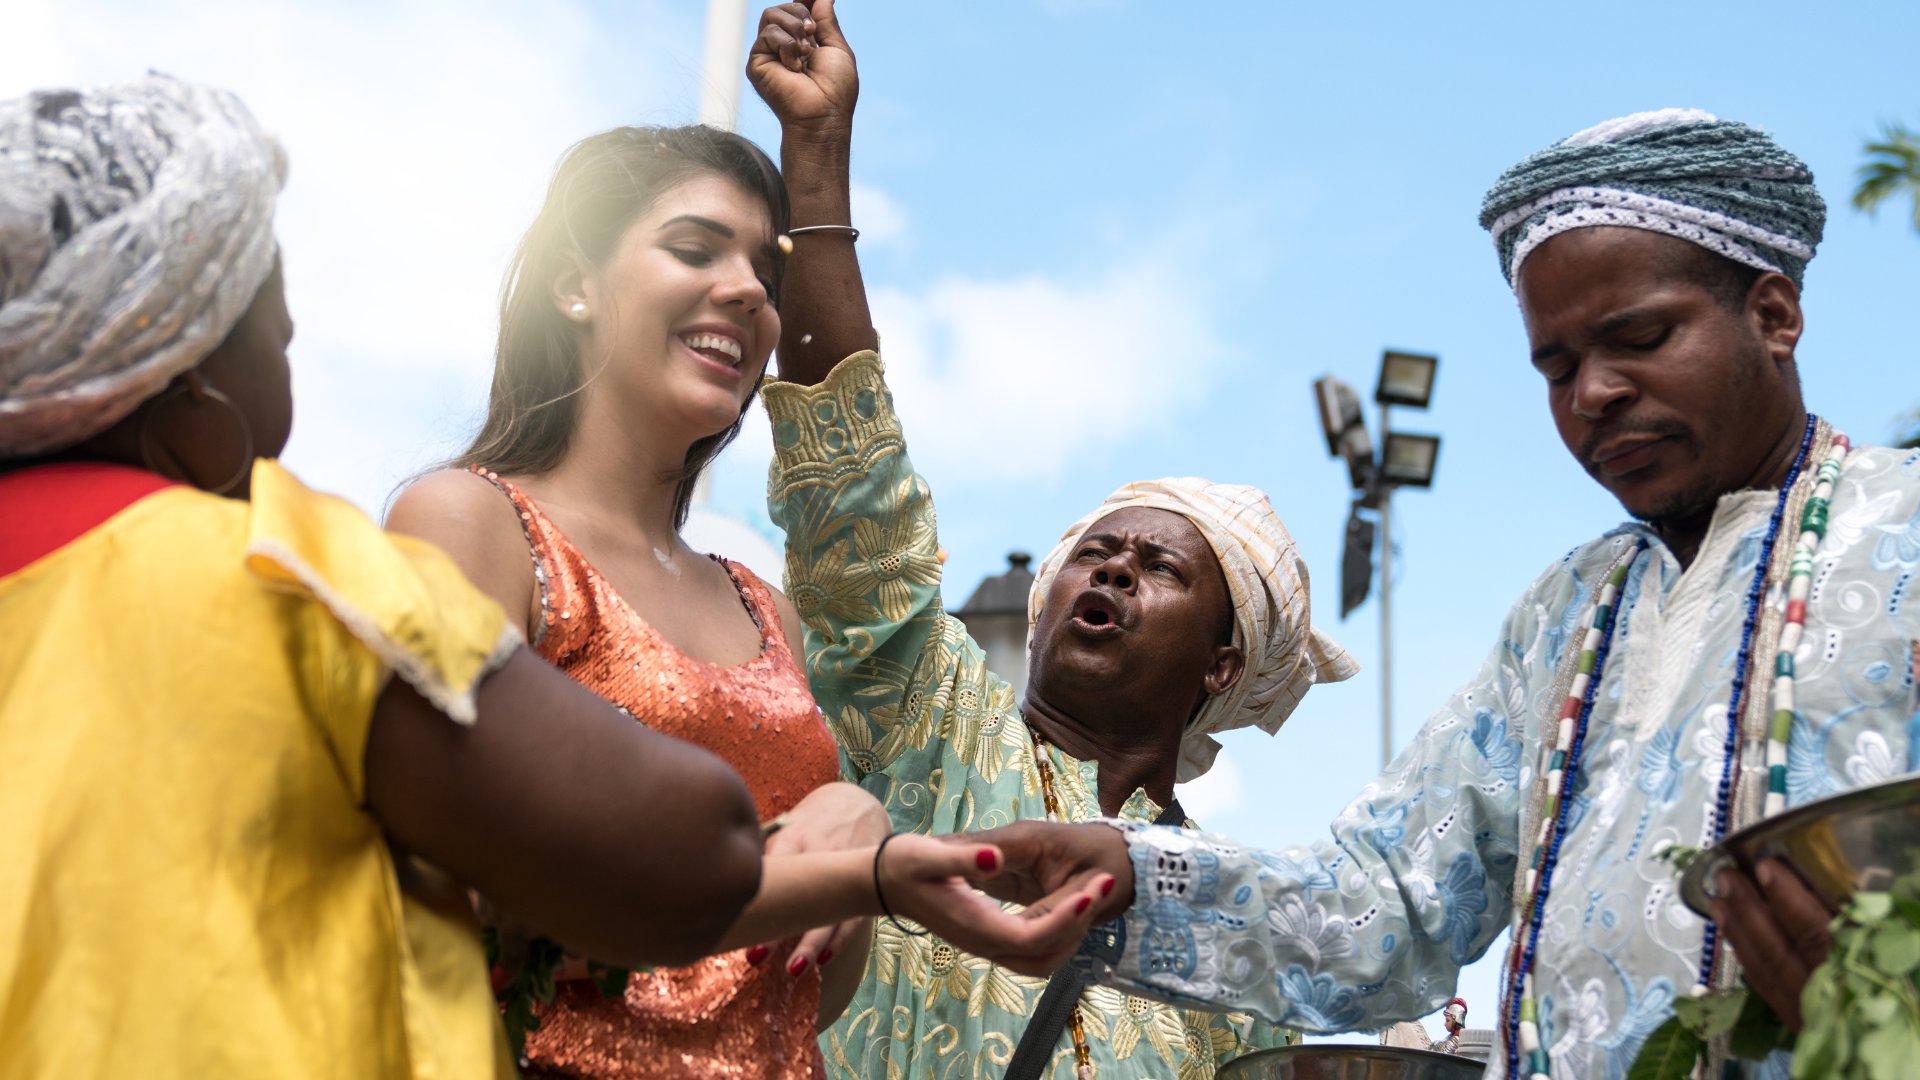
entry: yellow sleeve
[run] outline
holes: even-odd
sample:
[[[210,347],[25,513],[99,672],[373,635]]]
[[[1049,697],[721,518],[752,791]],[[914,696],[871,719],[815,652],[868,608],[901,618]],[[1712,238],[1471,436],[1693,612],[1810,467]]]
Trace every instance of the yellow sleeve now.
[[[523,638],[497,603],[468,582],[450,558],[428,543],[388,533],[345,500],[311,491],[275,463],[263,461],[255,467],[246,558],[249,572],[275,589],[312,599],[323,610],[304,670],[309,700],[334,705],[321,710],[324,724],[345,725],[326,732],[358,789],[368,714],[388,672],[394,672],[453,721],[468,725],[476,721],[475,693],[482,678],[505,662]],[[371,671],[357,671],[327,639],[339,640],[335,625],[372,655]]]

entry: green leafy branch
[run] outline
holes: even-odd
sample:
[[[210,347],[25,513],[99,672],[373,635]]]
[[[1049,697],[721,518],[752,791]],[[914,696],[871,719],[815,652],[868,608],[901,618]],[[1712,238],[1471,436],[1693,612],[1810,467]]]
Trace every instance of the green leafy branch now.
[[[1766,1002],[1744,985],[1674,1002],[1674,1016],[1649,1035],[1628,1073],[1628,1080],[1685,1080],[1706,1056],[1710,1041],[1726,1034],[1732,1057],[1759,1061],[1779,1049],[1793,1049],[1791,1074],[1797,1080],[1898,1080],[1912,1075],[1920,1056],[1920,893],[1920,870],[1896,879],[1889,891],[1855,893],[1832,924],[1834,945],[1826,961],[1814,970],[1802,995],[1803,1030],[1796,1040]]]
[[[1677,873],[1684,873],[1688,868],[1705,850],[1704,848],[1677,844],[1670,844],[1654,853],[1653,859],[1670,864]]]
[[[1892,891],[1855,894],[1834,926],[1834,946],[1828,960],[1812,973],[1802,998],[1805,1027],[1795,1054],[1792,1074],[1796,1080],[1831,1077],[1889,1080],[1911,1076],[1920,1056],[1920,989],[1914,978],[1920,967],[1920,875],[1910,874],[1895,882]]]
[[[552,1003],[556,995],[556,975],[568,957],[565,949],[549,939],[537,936],[511,939],[505,951],[499,931],[489,925],[484,932],[487,959],[493,975],[495,998],[501,1009],[503,1026],[516,1061],[523,1058],[527,1034],[541,1027],[535,1006]],[[617,999],[624,995],[632,970],[588,961],[589,979],[604,998]]]

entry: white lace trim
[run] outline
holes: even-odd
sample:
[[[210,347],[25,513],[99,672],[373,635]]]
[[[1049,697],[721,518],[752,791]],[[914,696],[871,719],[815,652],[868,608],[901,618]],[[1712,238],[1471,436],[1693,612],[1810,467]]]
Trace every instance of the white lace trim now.
[[[1607,187],[1579,186],[1558,189],[1507,212],[1494,222],[1491,231],[1497,237],[1542,209],[1561,203],[1584,202],[1667,218],[1777,249],[1802,260],[1811,260],[1815,248],[1800,240],[1721,213],[1642,193]]]
[[[1576,228],[1599,226],[1633,227],[1680,237],[1744,265],[1771,272],[1783,272],[1780,267],[1741,241],[1773,248],[1805,261],[1813,257],[1813,248],[1802,241],[1720,213],[1637,192],[1597,187],[1561,188],[1505,213],[1494,222],[1491,230],[1498,251],[1499,238],[1516,225],[1549,206],[1565,203],[1584,204],[1550,215],[1529,226],[1515,245],[1509,264],[1509,277],[1516,281],[1523,261],[1534,249],[1552,237]]]
[[[504,622],[500,636],[474,676],[465,687],[453,687],[421,657],[386,635],[373,617],[348,602],[291,549],[273,539],[259,538],[249,545],[246,554],[270,559],[296,578],[362,643],[436,708],[456,722],[471,727],[477,720],[475,692],[483,679],[504,664],[523,641],[523,636],[510,620]]]

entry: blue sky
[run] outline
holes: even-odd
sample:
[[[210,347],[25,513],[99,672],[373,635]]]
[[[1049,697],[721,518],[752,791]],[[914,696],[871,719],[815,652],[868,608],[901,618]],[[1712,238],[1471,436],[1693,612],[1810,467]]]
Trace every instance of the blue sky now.
[[[1293,531],[1319,584],[1315,613],[1367,669],[1348,684],[1314,690],[1279,737],[1231,736],[1218,777],[1188,799],[1210,826],[1267,845],[1311,841],[1377,765],[1380,649],[1373,605],[1338,621],[1335,588],[1347,490],[1318,433],[1308,384],[1327,372],[1369,389],[1383,347],[1442,356],[1433,409],[1396,422],[1445,437],[1436,488],[1397,499],[1396,706],[1401,739],[1479,665],[1512,598],[1554,557],[1619,520],[1620,509],[1577,468],[1554,436],[1512,301],[1475,219],[1481,193],[1508,163],[1556,138],[1627,111],[1684,104],[1763,126],[1810,162],[1831,208],[1827,236],[1809,272],[1801,368],[1809,402],[1860,441],[1885,441],[1920,398],[1915,340],[1920,242],[1899,206],[1872,220],[1845,205],[1862,144],[1886,118],[1920,123],[1912,66],[1920,4],[1667,3],[1418,5],[1151,4],[1129,0],[996,0],[963,6],[848,0],[839,9],[863,69],[854,170],[863,260],[910,444],[935,489],[954,605],[1015,548],[1043,554],[1064,526],[1122,481],[1192,473],[1266,487]],[[396,481],[463,445],[487,386],[498,277],[558,155],[570,141],[613,124],[689,122],[699,95],[700,3],[551,3],[13,0],[7,22],[36,47],[0,72],[0,92],[126,78],[151,66],[235,88],[289,147],[293,172],[279,213],[294,314],[299,417],[287,460],[303,476],[377,511]],[[754,425],[715,474],[715,504],[764,528],[765,431]],[[1492,1013],[1490,960],[1463,980],[1478,1022]],[[778,131],[748,91],[741,129],[772,149]]]

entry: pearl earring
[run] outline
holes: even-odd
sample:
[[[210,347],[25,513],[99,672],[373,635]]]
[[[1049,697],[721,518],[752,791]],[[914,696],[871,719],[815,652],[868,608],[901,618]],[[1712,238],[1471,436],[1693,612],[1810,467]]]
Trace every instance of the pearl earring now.
[[[567,310],[568,317],[577,322],[587,322],[589,317],[589,308],[582,300],[571,303]]]

